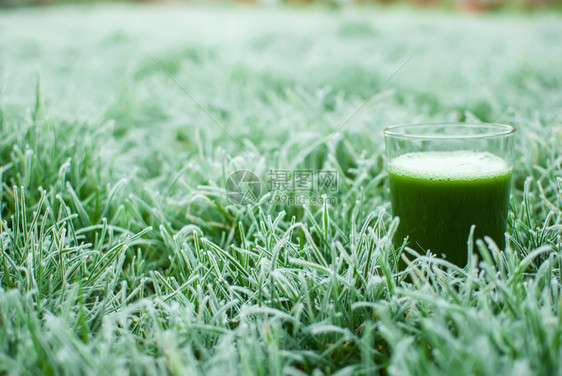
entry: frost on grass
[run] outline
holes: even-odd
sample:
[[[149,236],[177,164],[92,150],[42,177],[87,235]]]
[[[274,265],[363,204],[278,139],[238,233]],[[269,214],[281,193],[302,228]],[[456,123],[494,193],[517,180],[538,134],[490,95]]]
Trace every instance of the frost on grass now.
[[[237,9],[228,12],[201,8],[104,6],[89,8],[48,8],[39,16],[33,9],[0,14],[2,88],[0,94],[1,253],[0,264],[0,372],[12,374],[310,374],[555,374],[561,367],[560,283],[562,180],[562,73],[559,61],[562,30],[558,15],[474,17],[371,9],[334,11]],[[389,242],[397,224],[390,215],[385,180],[382,134],[385,125],[428,120],[504,122],[517,126],[518,138],[506,251],[479,240],[467,268],[461,270],[428,254],[416,256]],[[271,206],[263,200],[252,206],[237,206],[227,201],[223,187],[228,174],[243,167],[264,178],[270,169],[336,169],[340,183],[335,205]],[[148,53],[215,119],[211,119],[152,62]],[[402,253],[410,259],[409,280],[396,267]],[[339,132],[325,142],[374,92],[372,100]],[[382,90],[374,91],[411,55],[411,60]]]

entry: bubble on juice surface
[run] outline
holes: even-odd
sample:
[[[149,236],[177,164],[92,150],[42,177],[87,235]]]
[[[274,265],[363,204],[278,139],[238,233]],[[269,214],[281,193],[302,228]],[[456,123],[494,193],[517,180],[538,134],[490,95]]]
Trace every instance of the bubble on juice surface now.
[[[426,152],[408,153],[392,159],[389,164],[389,171],[395,174],[434,179],[457,179],[468,180],[486,178],[505,175],[511,171],[506,161],[502,158],[488,152],[456,151],[450,152]]]

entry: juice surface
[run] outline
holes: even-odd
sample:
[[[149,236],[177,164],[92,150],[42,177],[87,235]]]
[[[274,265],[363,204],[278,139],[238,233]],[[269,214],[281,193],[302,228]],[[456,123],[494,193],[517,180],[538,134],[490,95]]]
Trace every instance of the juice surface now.
[[[454,151],[456,152],[426,152],[405,154],[391,160],[389,164],[389,173],[392,213],[400,218],[400,224],[395,239],[396,244],[401,244],[405,236],[409,236],[409,246],[420,252],[428,249],[460,266],[466,265],[467,257],[467,240],[472,223],[476,225],[475,239],[490,236],[503,249],[510,189],[511,169],[503,159],[487,152]]]

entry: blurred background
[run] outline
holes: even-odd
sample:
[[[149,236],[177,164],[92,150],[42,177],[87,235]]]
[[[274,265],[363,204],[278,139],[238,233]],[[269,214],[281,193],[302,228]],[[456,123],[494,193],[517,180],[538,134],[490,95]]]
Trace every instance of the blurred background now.
[[[177,3],[181,2],[204,3],[225,3],[229,2],[248,3],[280,4],[284,3],[295,4],[315,4],[322,3],[334,6],[340,6],[348,3],[365,4],[404,5],[425,8],[437,8],[448,9],[463,12],[489,12],[505,10],[530,11],[547,9],[562,10],[562,0],[100,0],[0,0],[0,7],[45,6],[58,4],[79,3],[113,2],[130,3]]]

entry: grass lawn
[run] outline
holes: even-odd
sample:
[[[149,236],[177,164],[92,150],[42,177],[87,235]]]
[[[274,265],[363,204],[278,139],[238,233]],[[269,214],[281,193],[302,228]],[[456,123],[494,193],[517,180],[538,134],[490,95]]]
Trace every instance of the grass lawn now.
[[[0,218],[0,374],[96,375],[113,374],[401,375],[562,375],[562,16],[545,14],[502,14],[472,16],[401,9],[357,8],[352,9],[219,7],[168,5],[100,5],[7,10],[0,13]],[[391,216],[382,130],[390,124],[445,120],[511,123],[518,129],[506,251],[479,241],[465,270],[425,254],[415,258],[390,242],[398,224]],[[270,202],[271,171],[336,171],[338,187],[322,201],[291,205]],[[252,170],[262,181],[262,194],[255,204],[237,205],[225,193],[225,179],[238,169]],[[404,252],[411,261],[409,278],[398,268],[396,256]]]

